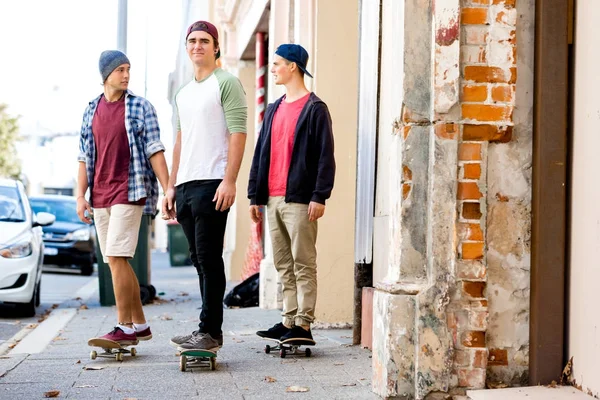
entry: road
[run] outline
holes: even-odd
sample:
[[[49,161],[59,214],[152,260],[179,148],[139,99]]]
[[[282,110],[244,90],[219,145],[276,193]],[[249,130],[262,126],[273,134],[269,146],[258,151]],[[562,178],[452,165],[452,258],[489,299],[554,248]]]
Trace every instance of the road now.
[[[94,293],[98,289],[97,271],[91,276],[83,276],[77,271],[64,271],[60,272],[56,269],[49,271],[45,270],[42,275],[41,304],[37,311],[37,316],[30,318],[22,318],[15,314],[13,307],[5,305],[0,305],[0,345],[7,340],[11,338],[22,329],[32,324],[37,324],[44,314],[45,314],[54,307],[77,307],[82,304],[81,300],[77,300],[77,298],[85,299]]]

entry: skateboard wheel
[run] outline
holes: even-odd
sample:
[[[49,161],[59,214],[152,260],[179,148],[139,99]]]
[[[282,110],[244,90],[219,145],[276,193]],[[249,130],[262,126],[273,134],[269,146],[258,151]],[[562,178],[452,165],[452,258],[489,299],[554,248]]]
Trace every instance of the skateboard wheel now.
[[[187,357],[185,356],[180,356],[180,371],[185,372],[187,368]]]
[[[91,351],[90,355],[90,359],[93,360],[95,360],[97,357],[97,352],[95,351]]]
[[[264,350],[266,354],[269,354],[271,351],[271,347],[270,345],[266,345]]]
[[[311,349],[307,348],[305,350],[305,355],[306,357],[310,357],[311,355]]]
[[[281,358],[285,358],[286,356],[286,351],[285,349],[281,349],[280,352],[280,356]]]
[[[116,356],[116,360],[119,361],[123,361],[123,354],[121,353],[117,353]]]
[[[214,358],[210,358],[210,370],[215,370],[216,368],[216,359]]]
[[[135,357],[137,354],[137,353],[136,349],[132,347],[130,350],[131,356]]]

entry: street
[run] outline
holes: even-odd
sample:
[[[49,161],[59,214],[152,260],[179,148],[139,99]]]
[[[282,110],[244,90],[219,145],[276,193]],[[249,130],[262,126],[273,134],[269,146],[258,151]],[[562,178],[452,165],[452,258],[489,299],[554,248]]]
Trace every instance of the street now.
[[[37,310],[36,316],[29,318],[22,318],[15,314],[13,307],[8,305],[0,305],[0,345],[11,338],[23,329],[34,324],[38,324],[42,317],[54,307],[79,307],[83,302],[77,299],[87,300],[97,290],[98,284],[96,271],[92,276],[83,276],[76,270],[70,271],[60,270],[56,268],[49,270],[44,270],[42,277],[41,294],[41,303]],[[97,302],[97,296],[91,299]]]

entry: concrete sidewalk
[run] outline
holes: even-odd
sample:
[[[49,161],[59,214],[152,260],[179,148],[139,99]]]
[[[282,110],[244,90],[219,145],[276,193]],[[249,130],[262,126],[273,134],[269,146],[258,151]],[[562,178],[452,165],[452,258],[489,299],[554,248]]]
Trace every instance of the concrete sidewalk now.
[[[153,253],[152,282],[161,294],[159,301],[144,308],[155,338],[136,346],[138,353],[136,357],[126,356],[122,362],[100,358],[93,361],[89,358],[91,349],[86,343],[89,338],[109,332],[115,322],[116,315],[113,307],[100,307],[96,296],[82,309],[75,308],[76,313],[59,332],[41,352],[30,354],[19,354],[14,351],[0,358],[0,398],[21,399],[43,399],[45,392],[59,391],[58,398],[89,399],[168,399],[186,398],[239,399],[279,399],[283,398],[322,399],[378,399],[371,391],[371,352],[351,345],[351,330],[317,330],[313,332],[317,344],[311,357],[288,357],[281,359],[278,354],[264,354],[263,349],[268,342],[257,337],[254,331],[268,327],[279,320],[279,310],[269,311],[256,308],[225,310],[224,345],[217,358],[218,366],[216,372],[205,369],[183,372],[179,371],[179,359],[174,348],[168,344],[171,336],[192,331],[197,327],[200,301],[199,297],[197,275],[192,267],[169,268],[167,254]],[[289,390],[308,390],[298,394]],[[37,329],[46,330],[43,322]]]

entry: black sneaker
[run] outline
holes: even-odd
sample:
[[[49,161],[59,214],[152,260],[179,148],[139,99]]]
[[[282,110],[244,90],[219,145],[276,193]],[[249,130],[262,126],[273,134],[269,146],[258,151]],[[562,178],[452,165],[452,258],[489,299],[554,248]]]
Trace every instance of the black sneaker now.
[[[299,326],[294,326],[289,332],[282,336],[280,340],[282,341],[289,340],[303,342],[314,342],[310,328],[308,331]]]
[[[291,330],[281,323],[274,324],[274,326],[267,330],[261,331],[257,331],[256,334],[261,337],[270,339],[279,340],[283,336],[290,332]]]

